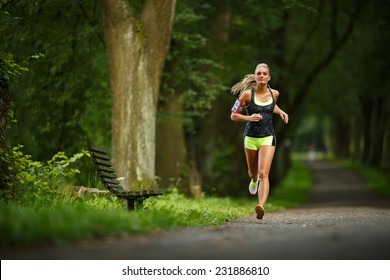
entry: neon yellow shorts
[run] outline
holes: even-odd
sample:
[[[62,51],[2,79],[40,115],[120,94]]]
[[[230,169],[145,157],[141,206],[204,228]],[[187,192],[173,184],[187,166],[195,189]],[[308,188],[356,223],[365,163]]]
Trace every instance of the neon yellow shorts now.
[[[270,135],[272,136],[269,136],[257,138],[246,136],[245,135],[244,142],[244,146],[246,149],[255,150],[259,150],[261,146],[266,145],[272,146],[276,146],[276,139],[274,135]]]

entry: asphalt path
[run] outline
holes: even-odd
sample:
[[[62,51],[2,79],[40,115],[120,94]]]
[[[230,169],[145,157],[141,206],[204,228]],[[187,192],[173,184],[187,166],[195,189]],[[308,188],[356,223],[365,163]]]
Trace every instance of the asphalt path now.
[[[328,162],[320,161],[307,162],[313,175],[314,185],[310,195],[310,203],[302,207],[275,212],[266,212],[263,220],[256,220],[255,214],[230,221],[220,226],[193,228],[183,228],[171,231],[161,231],[122,238],[83,241],[75,244],[49,246],[36,248],[16,249],[1,253],[2,259],[81,260],[185,260],[309,260],[390,260],[390,200],[377,195],[367,188],[363,179],[355,174]]]

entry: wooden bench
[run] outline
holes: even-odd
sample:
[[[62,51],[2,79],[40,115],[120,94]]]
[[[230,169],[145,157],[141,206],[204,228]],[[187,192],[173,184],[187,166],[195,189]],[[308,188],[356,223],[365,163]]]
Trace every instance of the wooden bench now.
[[[96,166],[97,172],[101,180],[104,185],[109,191],[115,195],[120,198],[126,199],[127,203],[127,210],[135,210],[135,202],[137,202],[138,206],[142,206],[144,200],[152,196],[162,195],[163,191],[158,189],[152,190],[129,191],[123,188],[119,181],[111,162],[110,155],[105,151],[99,148],[91,146],[87,146],[89,151],[93,162]]]

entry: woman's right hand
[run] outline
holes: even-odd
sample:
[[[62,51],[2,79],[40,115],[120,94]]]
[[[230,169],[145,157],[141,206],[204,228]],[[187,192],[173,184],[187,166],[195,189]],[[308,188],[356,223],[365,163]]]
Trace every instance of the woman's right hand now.
[[[254,122],[259,121],[263,119],[262,115],[258,113],[255,113],[249,116],[249,121]]]

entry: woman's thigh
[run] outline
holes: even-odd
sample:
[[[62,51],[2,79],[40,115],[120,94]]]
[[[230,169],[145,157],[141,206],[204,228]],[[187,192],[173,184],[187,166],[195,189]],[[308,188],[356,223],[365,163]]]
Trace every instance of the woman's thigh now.
[[[260,175],[263,175],[268,176],[271,166],[272,162],[275,152],[275,146],[269,145],[262,145],[259,151],[258,161],[259,171]]]
[[[253,150],[245,148],[244,147],[247,162],[248,170],[249,171],[251,175],[257,174],[258,172],[258,159],[259,151],[257,150]]]

